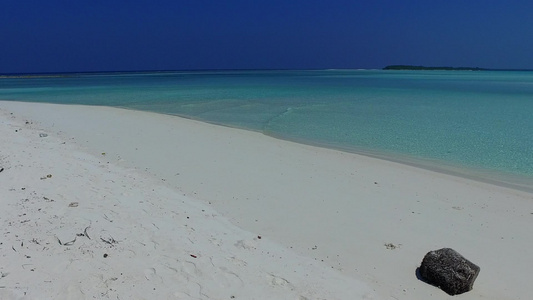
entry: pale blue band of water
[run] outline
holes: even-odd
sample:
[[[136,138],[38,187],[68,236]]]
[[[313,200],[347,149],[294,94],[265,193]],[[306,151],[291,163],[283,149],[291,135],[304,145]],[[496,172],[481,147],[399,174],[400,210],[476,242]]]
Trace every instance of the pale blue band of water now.
[[[477,71],[399,71],[363,70],[357,71],[326,70],[322,71],[238,71],[216,72],[175,72],[108,74],[89,74],[52,78],[0,78],[0,99],[26,101],[114,106],[180,115],[211,122],[258,131],[281,138],[353,151],[361,151],[394,157],[407,157],[468,168],[533,178],[533,72]]]

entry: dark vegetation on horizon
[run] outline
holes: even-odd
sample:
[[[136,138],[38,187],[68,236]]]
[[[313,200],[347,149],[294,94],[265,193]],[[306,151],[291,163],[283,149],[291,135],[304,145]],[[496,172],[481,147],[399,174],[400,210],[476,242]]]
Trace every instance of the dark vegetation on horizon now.
[[[490,70],[477,67],[430,67],[424,66],[404,65],[389,65],[382,69],[385,70],[450,70],[471,71],[477,71]]]

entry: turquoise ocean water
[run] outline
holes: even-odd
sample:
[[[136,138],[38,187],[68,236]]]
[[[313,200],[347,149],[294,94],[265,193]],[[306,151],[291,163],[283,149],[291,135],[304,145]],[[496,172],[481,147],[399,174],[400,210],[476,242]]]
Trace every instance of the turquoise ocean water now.
[[[527,186],[533,183],[533,72],[506,71],[405,71],[362,70],[323,70],[319,71],[212,71],[133,73],[71,74],[55,77],[0,78],[0,99],[22,101],[114,106],[183,116],[209,122],[261,132],[275,137],[349,151],[363,153],[437,169]]]

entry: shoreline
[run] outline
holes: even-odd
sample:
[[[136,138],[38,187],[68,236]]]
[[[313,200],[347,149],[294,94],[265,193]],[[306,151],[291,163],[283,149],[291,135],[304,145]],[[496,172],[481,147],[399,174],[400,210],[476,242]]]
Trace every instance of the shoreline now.
[[[391,153],[345,147],[324,143],[315,143],[302,140],[287,138],[276,135],[265,134],[264,135],[286,141],[316,147],[354,154],[392,162],[430,171],[480,182],[516,190],[529,193],[533,193],[533,176],[529,176],[496,170],[490,169],[476,168],[473,166],[467,166],[457,163],[447,162],[436,159],[413,157],[405,154]],[[222,126],[227,125],[208,122],[206,123]],[[239,129],[240,128],[228,126],[226,127]],[[192,117],[191,120],[196,120]],[[203,122],[207,121],[197,120]]]
[[[482,267],[473,291],[463,296],[490,299],[527,299],[527,265],[520,260],[533,245],[528,229],[533,223],[533,194],[375,158],[276,139],[259,133],[219,126],[167,115],[114,108],[9,102],[0,102],[0,108],[27,119],[47,132],[75,145],[113,165],[151,175],[156,181],[209,206],[234,225],[280,244],[289,251],[325,265],[336,273],[366,283],[381,297],[375,299],[448,299],[443,292],[418,280],[414,272],[426,252],[444,247],[452,247]]]
[[[266,133],[262,130],[249,129],[192,117],[185,115],[142,110],[122,106],[112,107],[108,107],[127,110],[145,112],[176,117],[188,120],[224,127],[231,129],[248,131],[258,133],[276,139],[288,142],[300,144],[308,146],[321,148],[374,158],[410,166],[430,171],[463,178],[480,182],[529,193],[533,193],[533,176],[530,176],[497,170],[462,165],[458,163],[446,162],[441,160],[428,158],[414,157],[405,154],[391,153],[361,149],[345,146],[345,147],[328,143],[310,142],[303,139],[290,138],[279,135]]]

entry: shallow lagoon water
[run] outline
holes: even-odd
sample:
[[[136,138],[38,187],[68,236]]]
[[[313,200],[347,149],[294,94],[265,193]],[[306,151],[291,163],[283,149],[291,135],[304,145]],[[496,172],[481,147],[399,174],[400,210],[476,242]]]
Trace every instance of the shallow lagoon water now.
[[[533,180],[533,72],[503,71],[398,71],[366,70],[321,70],[317,71],[218,71],[69,74],[53,77],[0,78],[0,99],[68,104],[104,105],[179,115],[204,121],[261,132],[279,138],[378,156],[482,177],[496,178],[527,185]]]

